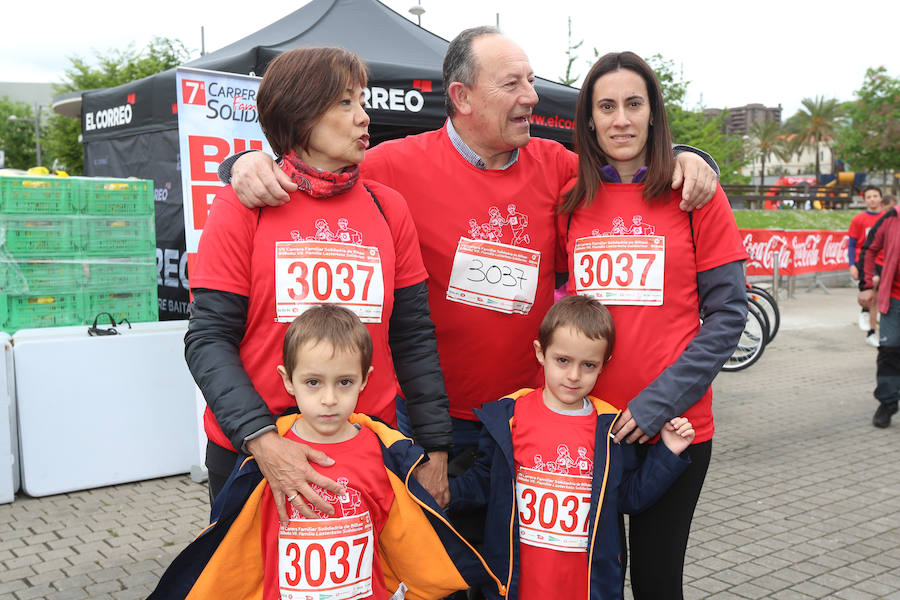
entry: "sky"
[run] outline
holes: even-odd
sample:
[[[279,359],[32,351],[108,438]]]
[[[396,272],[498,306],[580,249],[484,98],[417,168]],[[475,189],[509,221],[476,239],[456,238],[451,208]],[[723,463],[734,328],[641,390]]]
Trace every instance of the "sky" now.
[[[659,54],[673,62],[688,84],[687,107],[727,108],[752,103],[783,107],[783,119],[799,110],[803,98],[821,97],[852,100],[869,67],[885,66],[891,76],[900,77],[900,35],[895,34],[900,18],[900,3],[895,0],[858,0],[852,3],[823,0],[814,3],[777,0],[730,2],[698,0],[607,3],[561,0],[383,0],[387,6],[414,21],[408,9],[417,2],[425,9],[421,25],[448,40],[466,27],[499,22],[501,30],[525,49],[536,75],[556,81],[565,72],[568,18],[572,17],[572,41],[584,40],[572,72],[584,76],[596,49],[600,52],[631,50],[645,57]],[[61,82],[72,55],[91,61],[96,53],[127,47],[129,42],[142,49],[153,36],[176,38],[199,54],[204,26],[206,51],[213,51],[250,34],[301,7],[307,1],[255,3],[221,0],[202,2],[159,0],[142,4],[96,0],[69,1],[43,0],[38,11],[33,3],[12,0],[0,8],[5,33],[0,38],[0,81]]]

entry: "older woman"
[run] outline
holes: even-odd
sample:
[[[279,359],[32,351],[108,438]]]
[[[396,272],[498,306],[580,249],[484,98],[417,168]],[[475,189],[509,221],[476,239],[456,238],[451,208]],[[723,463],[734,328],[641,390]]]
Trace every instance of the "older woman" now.
[[[430,451],[445,451],[450,445],[450,424],[446,397],[427,303],[426,272],[422,263],[417,236],[403,197],[384,185],[359,179],[359,168],[369,144],[369,119],[364,110],[365,65],[354,53],[338,48],[303,48],[285,52],[268,65],[257,95],[261,126],[283,169],[299,187],[284,206],[250,209],[243,207],[229,186],[223,189],[213,204],[190,278],[194,299],[185,350],[188,364],[208,403],[204,424],[209,440],[207,460],[212,498],[220,491],[240,450],[254,454],[274,492],[280,517],[286,521],[285,496],[304,516],[312,517],[306,501],[327,512],[330,507],[315,491],[314,485],[341,494],[343,487],[310,469],[307,459],[327,467],[331,459],[306,447],[283,440],[274,430],[274,417],[295,403],[285,390],[276,372],[285,331],[295,316],[317,303],[339,303],[353,310],[368,327],[374,343],[374,369],[357,409],[396,424],[396,397],[402,387],[417,441]]]
[[[711,382],[736,345],[746,318],[746,306],[742,262],[746,257],[727,199],[720,186],[710,203],[690,214],[679,210],[680,191],[671,189],[673,162],[665,109],[657,78],[646,62],[631,52],[606,54],[592,67],[580,92],[576,114],[575,146],[579,157],[578,177],[561,207],[560,236],[567,252],[570,293],[593,295],[610,308],[617,330],[616,350],[599,377],[594,393],[623,411],[614,430],[617,442],[650,442],[667,420],[683,414],[695,425],[696,439],[688,451],[692,465],[654,507],[630,518],[631,583],[636,600],[681,598],[681,576],[691,521],[710,460],[713,431]]]

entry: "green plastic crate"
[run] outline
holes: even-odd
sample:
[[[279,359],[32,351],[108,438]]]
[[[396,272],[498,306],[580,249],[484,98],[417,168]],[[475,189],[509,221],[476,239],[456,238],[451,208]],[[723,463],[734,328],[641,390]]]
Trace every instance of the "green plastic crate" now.
[[[157,289],[154,283],[153,287],[147,287],[133,291],[109,290],[84,290],[84,302],[83,323],[91,324],[99,313],[109,312],[117,322],[126,319],[132,323],[158,321],[158,310]]]
[[[84,278],[84,264],[76,261],[38,261],[14,260],[0,263],[0,281],[4,286],[5,292],[18,294],[27,293],[42,294],[52,292],[74,292],[80,289]]]
[[[57,327],[83,324],[82,294],[79,290],[65,293],[49,294],[8,294],[0,295],[0,329],[8,333],[13,333],[19,329],[30,328]]]
[[[137,256],[155,257],[156,242],[154,216],[117,218],[109,217],[92,217],[86,216],[81,219],[82,225],[83,251],[85,256],[139,257]]]
[[[83,276],[82,283],[87,288],[126,291],[138,288],[142,289],[157,285],[157,271],[155,261],[120,260],[110,259],[102,261],[85,261],[83,268]]]
[[[109,179],[80,177],[74,178],[78,205],[84,214],[93,215],[128,216],[154,215],[154,189],[152,180],[132,179]]]
[[[56,215],[71,214],[77,212],[72,179],[67,177],[15,176],[0,176],[0,214]]]
[[[81,253],[82,237],[79,217],[0,215],[0,251],[4,250],[14,258],[59,259],[73,259],[79,257]]]

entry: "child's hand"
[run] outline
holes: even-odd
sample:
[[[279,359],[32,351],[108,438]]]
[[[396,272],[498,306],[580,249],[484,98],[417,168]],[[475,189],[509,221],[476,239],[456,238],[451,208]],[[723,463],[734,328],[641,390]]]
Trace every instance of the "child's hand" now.
[[[675,455],[680,455],[691,443],[694,439],[695,433],[692,425],[688,419],[684,417],[676,417],[665,424],[661,431],[661,438],[666,447]]]

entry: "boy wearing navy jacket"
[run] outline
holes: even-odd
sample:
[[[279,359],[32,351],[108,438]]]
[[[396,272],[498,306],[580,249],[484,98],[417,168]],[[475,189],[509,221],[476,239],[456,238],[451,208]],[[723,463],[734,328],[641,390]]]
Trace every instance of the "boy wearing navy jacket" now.
[[[544,386],[536,390],[524,389],[474,411],[484,425],[475,466],[451,482],[450,514],[486,506],[484,556],[492,570],[502,579],[510,599],[527,600],[552,597],[605,599],[622,599],[624,577],[619,513],[637,513],[653,504],[689,464],[689,458],[679,456],[692,442],[695,432],[686,418],[673,418],[661,431],[661,443],[653,444],[644,462],[639,461],[632,445],[615,443],[610,431],[620,412],[600,399],[588,396],[613,348],[615,333],[610,313],[598,301],[584,296],[568,296],[549,309],[534,343],[536,356],[544,371]],[[481,590],[489,598],[499,598],[496,588]]]

